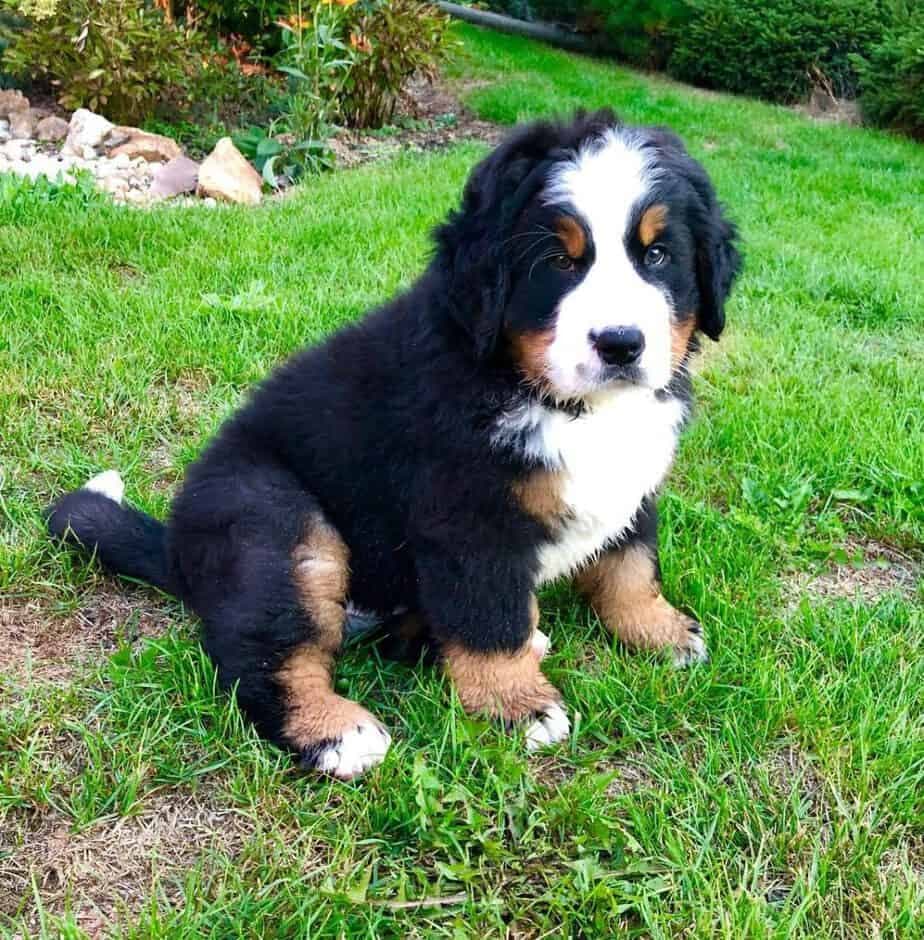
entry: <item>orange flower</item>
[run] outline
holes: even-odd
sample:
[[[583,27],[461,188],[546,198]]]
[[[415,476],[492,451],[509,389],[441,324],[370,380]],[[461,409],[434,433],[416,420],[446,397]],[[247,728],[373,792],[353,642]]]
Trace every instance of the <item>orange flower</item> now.
[[[277,26],[294,31],[300,31],[309,28],[311,24],[311,20],[293,14],[287,18],[282,18],[276,21]]]
[[[364,36],[360,34],[352,33],[350,35],[350,46],[359,51],[365,53],[369,53],[373,50],[370,41]]]

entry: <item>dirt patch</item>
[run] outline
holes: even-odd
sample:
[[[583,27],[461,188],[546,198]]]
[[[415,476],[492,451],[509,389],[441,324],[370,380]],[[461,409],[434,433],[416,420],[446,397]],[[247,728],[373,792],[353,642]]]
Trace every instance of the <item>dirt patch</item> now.
[[[393,124],[380,131],[344,130],[328,141],[336,156],[338,167],[352,167],[406,150],[419,152],[443,149],[460,141],[479,140],[493,145],[503,136],[504,128],[479,119],[461,103],[452,85],[438,81],[415,80],[408,85],[398,108]]]
[[[658,781],[643,764],[640,760],[628,756],[621,760],[609,760],[598,765],[596,769],[601,773],[616,773],[614,779],[608,784],[606,793],[609,798],[614,799],[633,794],[643,790],[654,789],[658,787]]]
[[[824,781],[811,761],[796,745],[789,744],[772,754],[765,765],[770,786],[777,796],[785,798],[797,788],[801,804],[806,808],[807,814],[826,823],[830,823],[830,807],[826,798]]]
[[[856,100],[837,97],[830,86],[817,85],[812,90],[807,101],[794,107],[795,111],[814,120],[835,123],[841,123],[859,126],[862,122],[859,106]]]
[[[792,580],[788,592],[795,605],[803,597],[820,600],[859,599],[867,603],[874,603],[887,595],[896,593],[908,597],[914,596],[921,573],[921,566],[912,556],[880,541],[849,539],[843,547],[849,561],[832,564],[819,574],[798,574]]]
[[[779,905],[789,901],[798,879],[798,873],[804,870],[813,851],[816,839],[823,849],[830,844],[833,828],[833,811],[824,780],[810,758],[796,744],[787,744],[770,755],[761,765],[771,792],[778,801],[787,801],[796,797],[806,820],[801,833],[792,843],[785,868],[765,870],[759,880],[760,890],[766,902],[772,905]],[[755,799],[760,800],[762,794],[757,792],[762,785],[753,780]]]
[[[258,822],[242,812],[223,805],[207,789],[196,794],[180,793],[160,794],[148,800],[139,814],[130,817],[108,818],[79,833],[73,832],[66,818],[57,814],[13,813],[0,828],[0,915],[27,917],[30,928],[39,926],[32,886],[34,880],[45,912],[56,916],[70,907],[79,926],[92,938],[103,936],[119,918],[137,913],[154,891],[173,905],[183,900],[182,873],[214,853],[235,856],[255,830]]]
[[[898,846],[885,852],[878,867],[880,877],[884,884],[905,882],[912,883],[917,893],[924,894],[924,836],[910,835],[901,840]]]
[[[52,601],[45,599],[3,598],[0,602],[0,701],[25,683],[38,681],[61,684],[71,679],[79,672],[113,652],[121,642],[133,643],[145,638],[162,635],[178,613],[177,605],[151,591],[113,584],[100,585],[82,599],[76,609],[63,610]]]

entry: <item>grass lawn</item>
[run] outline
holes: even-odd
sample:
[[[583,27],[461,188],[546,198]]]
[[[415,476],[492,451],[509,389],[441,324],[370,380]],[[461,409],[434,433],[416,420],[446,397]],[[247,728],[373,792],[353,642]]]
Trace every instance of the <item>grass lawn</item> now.
[[[573,710],[571,744],[530,759],[499,728],[465,719],[435,671],[380,663],[366,650],[345,655],[338,683],[387,722],[397,742],[384,765],[355,785],[305,778],[243,725],[195,644],[195,624],[175,602],[138,587],[118,585],[44,539],[39,509],[101,468],[117,467],[135,503],[162,514],[184,467],[248,387],[290,351],[349,320],[417,275],[428,253],[428,231],[455,201],[482,144],[398,159],[310,181],[295,197],[257,209],[116,209],[86,191],[31,190],[0,178],[0,925],[12,935],[153,937],[611,937],[924,937],[924,620],[919,572],[924,532],[924,148],[884,134],[811,122],[786,109],[707,93],[496,35],[463,29],[464,57],[455,67],[479,116],[504,123],[581,106],[611,105],[632,121],[670,124],[708,167],[743,234],[748,260],[721,344],[706,351],[698,376],[699,412],[662,501],[666,594],[699,615],[710,638],[712,662],[685,672],[616,647],[566,585],[543,593],[543,624],[554,645],[547,669]]]

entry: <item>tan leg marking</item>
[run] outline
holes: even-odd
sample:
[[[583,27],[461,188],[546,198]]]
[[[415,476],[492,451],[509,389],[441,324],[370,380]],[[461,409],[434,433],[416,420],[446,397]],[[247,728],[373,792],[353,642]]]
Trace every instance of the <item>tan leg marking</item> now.
[[[541,672],[537,655],[529,642],[524,648],[514,653],[482,653],[469,651],[456,644],[449,644],[443,649],[445,669],[457,691],[461,702],[467,712],[500,718],[508,723],[530,718],[561,701],[560,694]]]
[[[322,652],[312,645],[306,645],[294,650],[276,675],[288,694],[288,712],[285,725],[285,736],[297,747],[303,749],[322,741],[337,738],[347,729],[366,721],[375,721],[372,715],[357,703],[336,694],[332,688],[333,656]]]
[[[333,666],[342,642],[349,577],[349,552],[336,530],[319,516],[310,521],[304,538],[293,550],[293,577],[301,602],[315,629],[315,635],[287,658],[277,673],[277,680],[285,691],[287,706],[284,734],[293,747],[304,752],[328,741],[315,756],[317,769],[347,779],[380,762],[390,742],[387,730],[364,707],[333,692]]]
[[[678,666],[706,657],[701,628],[696,621],[674,608],[662,595],[656,576],[653,559],[643,546],[631,546],[623,550],[608,553],[582,571],[577,578],[578,586],[588,597],[594,609],[608,630],[629,646],[638,649],[673,649]]]
[[[663,204],[655,204],[645,210],[640,220],[638,228],[639,239],[642,245],[647,248],[653,243],[666,227],[668,212],[667,206]]]
[[[293,577],[303,607],[312,620],[318,632],[318,638],[312,642],[318,649],[331,653],[338,651],[342,641],[345,612],[345,604],[349,580],[349,550],[335,529],[320,517],[314,517],[309,524],[305,537],[293,550]]]

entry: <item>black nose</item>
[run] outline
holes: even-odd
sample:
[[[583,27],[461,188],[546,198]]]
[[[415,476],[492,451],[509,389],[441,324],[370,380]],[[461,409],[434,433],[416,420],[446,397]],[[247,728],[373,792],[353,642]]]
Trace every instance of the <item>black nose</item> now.
[[[591,341],[599,355],[606,364],[627,366],[633,364],[640,358],[645,346],[645,340],[642,331],[635,327],[616,327],[605,329],[599,333],[591,333]]]

